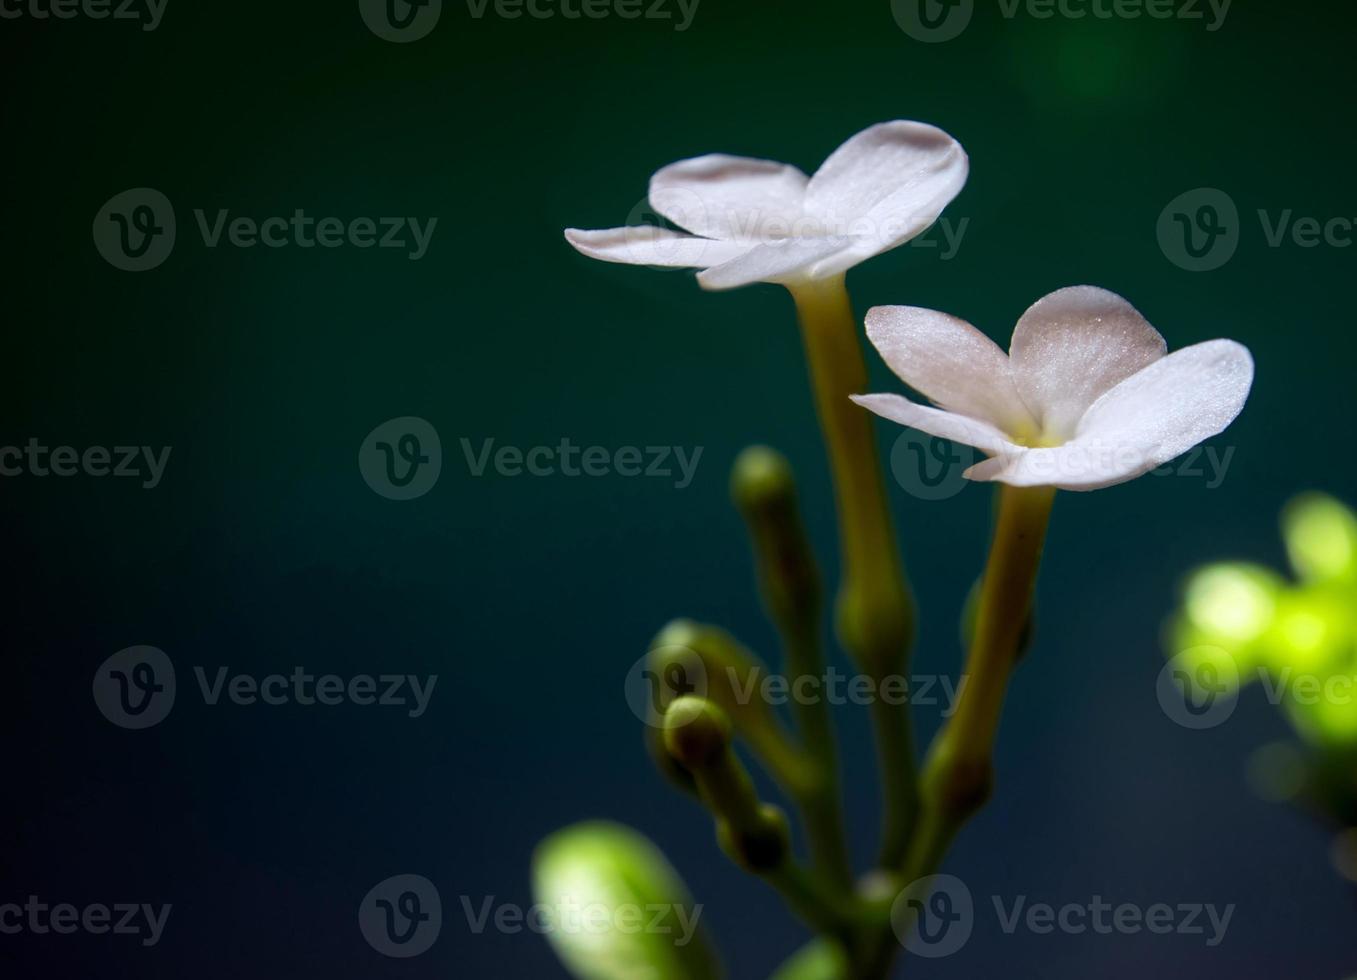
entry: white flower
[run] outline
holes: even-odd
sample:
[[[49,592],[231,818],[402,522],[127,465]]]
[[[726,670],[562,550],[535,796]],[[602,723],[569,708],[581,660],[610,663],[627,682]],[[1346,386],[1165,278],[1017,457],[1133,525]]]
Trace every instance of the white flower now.
[[[1253,381],[1253,360],[1247,348],[1230,340],[1210,340],[1167,355],[1165,339],[1123,298],[1106,290],[1085,286],[1060,290],[1035,303],[1017,323],[1008,355],[971,324],[939,312],[909,307],[875,307],[866,315],[867,336],[896,375],[940,407],[925,407],[893,394],[853,396],[854,401],[879,415],[935,436],[972,446],[992,456],[965,471],[966,478],[1024,486],[1051,486],[1072,490],[1092,490],[1127,481],[1149,471],[1224,430],[1241,411]]]
[[[642,265],[701,268],[698,280],[705,289],[728,289],[756,282],[793,283],[838,275],[866,259],[900,245],[927,229],[965,184],[970,164],[959,143],[938,128],[915,122],[895,121],[875,125],[850,138],[831,155],[811,178],[793,166],[763,160],[715,154],[679,161],[658,171],[650,181],[649,200],[656,212],[692,234],[646,225],[595,231],[566,229],[566,239],[583,254],[606,261]]]

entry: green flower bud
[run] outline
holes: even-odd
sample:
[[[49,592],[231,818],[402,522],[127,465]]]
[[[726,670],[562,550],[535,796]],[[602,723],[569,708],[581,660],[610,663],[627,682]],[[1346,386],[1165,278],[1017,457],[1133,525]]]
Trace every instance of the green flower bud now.
[[[718,843],[730,859],[746,871],[756,874],[766,874],[781,868],[787,860],[790,852],[790,826],[784,811],[772,804],[758,803],[753,818],[739,821],[728,819],[718,819],[717,832]]]
[[[1198,569],[1186,581],[1182,610],[1169,624],[1166,644],[1168,656],[1178,658],[1183,669],[1195,670],[1201,657],[1229,657],[1220,676],[1233,690],[1257,678],[1257,667],[1265,664],[1269,633],[1287,585],[1281,577],[1265,567],[1240,562],[1220,562]]]
[[[795,743],[782,726],[760,689],[770,673],[758,659],[725,631],[688,620],[677,620],[667,625],[654,640],[649,656],[649,668],[655,677],[666,679],[661,691],[661,706],[667,710],[677,697],[699,694],[721,709],[736,731],[790,792],[802,791],[812,778]],[[683,782],[683,777],[662,765],[665,771]]]
[[[1261,644],[1263,659],[1277,676],[1289,668],[1292,673],[1323,674],[1335,668],[1353,649],[1353,637],[1348,602],[1324,589],[1292,589],[1278,595],[1274,614]]]
[[[1230,648],[1243,648],[1259,639],[1272,623],[1278,598],[1285,585],[1280,577],[1265,567],[1244,563],[1216,563],[1200,569],[1191,576],[1185,590],[1184,611],[1194,626],[1223,646]]]
[[[721,975],[717,962],[698,925],[702,907],[693,903],[681,879],[662,854],[646,837],[622,825],[589,821],[560,831],[540,843],[533,860],[533,890],[536,903],[547,910],[547,937],[569,972],[579,980],[715,980]]]
[[[1357,580],[1357,515],[1337,500],[1324,494],[1311,493],[1294,498],[1282,513],[1282,529],[1291,563],[1300,577],[1309,581]]]
[[[731,728],[729,720],[720,708],[704,698],[685,696],[673,702],[665,715],[665,744],[671,755],[690,771],[696,772],[709,766],[728,751],[731,738]]]
[[[785,628],[793,624],[817,623],[821,612],[821,589],[819,572],[798,509],[795,484],[790,465],[781,454],[768,447],[754,446],[743,451],[734,464],[731,483],[732,497],[749,528],[763,596],[773,618]]]

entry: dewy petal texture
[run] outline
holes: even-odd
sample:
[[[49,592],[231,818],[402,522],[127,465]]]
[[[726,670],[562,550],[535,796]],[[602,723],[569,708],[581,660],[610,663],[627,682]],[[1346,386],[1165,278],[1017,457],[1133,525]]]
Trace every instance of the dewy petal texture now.
[[[587,256],[608,262],[672,267],[705,266],[724,262],[750,250],[748,245],[695,237],[652,226],[628,226],[614,229],[592,231],[566,229],[565,236],[570,244]]]
[[[866,334],[887,364],[904,382],[946,410],[987,422],[1012,435],[1034,426],[1010,377],[1009,358],[991,339],[966,321],[941,313],[917,307],[873,307],[866,315]]]
[[[802,206],[808,178],[798,168],[770,161],[716,154],[686,160],[664,167],[652,177],[649,189],[649,202],[662,216],[697,235],[726,240],[763,241],[800,235],[805,225]]]
[[[855,396],[853,401],[885,417],[936,436],[968,444],[992,455],[963,474],[973,480],[995,480],[1018,486],[1051,486],[1073,490],[1093,490],[1123,482],[1148,472],[1225,429],[1241,412],[1253,383],[1254,367],[1249,350],[1231,340],[1212,340],[1165,356],[1163,340],[1121,297],[1089,286],[1056,292],[1032,307],[1015,330],[1011,360],[969,324],[943,314],[903,307],[877,307],[868,313],[868,335],[889,365],[904,381],[950,411],[931,409],[892,395]]]
[[[698,278],[706,289],[724,289],[759,281],[793,283],[837,276],[867,258],[906,242],[928,228],[967,181],[968,161],[960,145],[943,131],[920,123],[897,121],[874,126],[851,138],[830,156],[812,179],[793,166],[760,159],[715,154],[691,158],[662,168],[650,180],[650,204],[659,214],[698,237],[693,240],[656,228],[595,232],[569,231],[566,238],[583,254],[609,261],[647,265],[686,266],[709,270]]]
[[[1235,341],[1221,339],[1201,343],[1172,353],[1117,385],[1096,401],[1081,421],[1074,444],[1114,443],[1143,450],[1146,457],[1138,475],[1174,458],[1199,443],[1222,432],[1241,413],[1254,379],[1254,363],[1249,350]]]
[[[816,268],[816,275],[826,275],[846,270],[864,259],[897,246],[926,230],[964,187],[969,173],[969,161],[960,144],[941,129],[917,122],[895,121],[875,125],[852,137],[834,152],[811,178],[807,188],[805,206],[808,213],[836,231],[853,234],[858,240],[854,248]]]
[[[1224,430],[1241,412],[1254,378],[1252,355],[1240,344],[1227,340],[1215,340],[1185,348],[1163,358],[1119,384],[1094,403],[1079,424],[1076,438],[1058,447],[1024,450],[979,463],[966,474],[975,480],[997,480],[1017,486],[1050,485],[1069,490],[1097,490],[1138,477]]]
[[[1123,298],[1106,290],[1087,285],[1059,290],[1034,304],[1020,319],[1014,331],[1010,350],[1016,387],[1047,438],[1068,439],[1089,407],[1105,392],[1166,354],[1165,339]]]

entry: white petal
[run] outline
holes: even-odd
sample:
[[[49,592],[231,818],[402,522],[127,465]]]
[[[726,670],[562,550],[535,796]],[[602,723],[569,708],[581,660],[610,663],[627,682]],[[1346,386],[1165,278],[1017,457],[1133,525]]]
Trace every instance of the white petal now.
[[[749,250],[750,246],[685,235],[668,229],[642,225],[594,231],[567,229],[564,234],[568,242],[585,256],[615,263],[671,267],[705,267],[725,262]]]
[[[940,312],[914,307],[886,306],[870,308],[866,316],[867,335],[889,367],[906,383],[944,409],[984,421],[1011,435],[1026,435],[1034,426],[1012,381],[1009,359],[993,341],[967,322]]]
[[[652,177],[649,189],[649,202],[662,216],[696,234],[718,239],[753,241],[790,237],[808,233],[802,207],[808,177],[797,168],[777,162],[715,154],[680,161],[663,168]]]
[[[729,261],[698,274],[698,281],[702,287],[711,290],[723,290],[758,282],[788,283],[811,277],[811,269],[815,262],[841,251],[851,245],[851,239],[837,237],[833,238],[793,238],[750,246],[742,246],[742,253]]]
[[[1087,285],[1059,290],[1038,301],[1022,317],[1015,328],[1010,349],[1014,380],[1023,399],[1048,438],[1069,439],[1086,411],[1103,393],[1165,355],[1165,340],[1128,301],[1109,291]]]
[[[1021,448],[1008,441],[1004,434],[989,423],[954,413],[917,404],[895,394],[850,395],[852,401],[882,417],[940,438],[974,447],[991,454],[1017,451]]]
[[[1246,348],[1230,340],[1215,340],[1189,347],[1162,358],[1109,391],[1093,405],[1079,425],[1076,438],[1063,445],[1001,456],[976,465],[966,474],[976,480],[996,480],[1018,486],[1049,485],[1072,490],[1092,490],[1128,481],[1170,460],[1200,442],[1223,431],[1241,411],[1253,381],[1253,359]]]
[[[1001,454],[972,466],[963,475],[971,480],[1001,482],[1015,486],[1050,486],[1070,490],[1094,490],[1129,480],[1146,472],[1157,464],[1145,465],[1145,455],[1139,447],[1112,444],[1082,443],[1076,440],[1061,446],[1050,448],[1025,448]]]
[[[860,240],[854,249],[826,262],[816,269],[816,276],[840,272],[865,259],[912,239],[929,227],[963,188],[969,172],[969,161],[960,144],[941,129],[917,122],[895,121],[875,125],[855,135],[836,150],[811,178],[806,190],[805,209],[829,231],[856,236]]]

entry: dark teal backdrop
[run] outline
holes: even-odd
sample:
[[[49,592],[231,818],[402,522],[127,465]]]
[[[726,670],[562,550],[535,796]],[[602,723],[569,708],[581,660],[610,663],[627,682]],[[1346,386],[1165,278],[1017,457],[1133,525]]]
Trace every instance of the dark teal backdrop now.
[[[922,44],[899,29],[888,0],[844,4],[702,1],[687,31],[670,21],[504,18],[448,1],[434,33],[412,44],[385,43],[366,29],[354,2],[235,3],[171,0],[156,31],[113,20],[3,20],[5,382],[0,389],[0,445],[173,446],[162,482],[26,475],[0,479],[5,564],[4,806],[0,901],[173,903],[163,939],[152,949],[120,936],[0,935],[4,976],[208,977],[563,976],[540,936],[472,932],[460,901],[527,904],[530,849],[547,832],[577,819],[604,815],[643,829],[665,848],[697,894],[736,980],[767,975],[803,938],[773,895],[720,857],[707,819],[654,773],[622,691],[626,672],[667,618],[685,614],[722,623],[761,651],[772,648],[725,483],[730,460],[751,441],[779,446],[797,467],[811,532],[831,577],[836,557],[830,496],[789,298],[772,285],[705,295],[689,275],[593,264],[566,247],[562,228],[621,225],[639,212],[650,172],[680,157],[721,150],[814,166],[845,137],[881,119],[921,118],[954,133],[972,156],[971,183],[946,214],[969,222],[959,251],[902,247],[849,274],[856,306],[906,302],[962,315],[1003,341],[1028,303],[1059,286],[1089,282],[1123,292],[1177,347],[1223,335],[1252,347],[1259,375],[1245,415],[1212,445],[1235,450],[1224,482],[1162,477],[1058,501],[1040,592],[1039,641],[1016,680],[1002,735],[997,799],[965,833],[948,867],[981,896],[1238,905],[1226,942],[1208,949],[1200,937],[1005,935],[989,914],[964,952],[911,970],[917,977],[1339,977],[1354,970],[1351,896],[1328,867],[1326,834],[1292,811],[1254,800],[1243,777],[1248,752],[1286,729],[1255,689],[1230,724],[1203,735],[1175,727],[1155,701],[1161,624],[1188,567],[1224,555],[1281,562],[1274,515],[1292,492],[1315,487],[1354,500],[1352,248],[1270,246],[1255,214],[1354,218],[1350,10],[1344,5],[1235,3],[1218,31],[1196,21],[1003,18],[997,0],[979,0],[971,28],[948,43]],[[988,488],[929,503],[892,486],[900,533],[923,612],[917,671],[957,672],[957,614],[986,547]],[[196,693],[191,666],[245,673],[438,674],[430,709],[417,720],[381,707],[207,706]],[[399,250],[204,247],[192,211],[238,216],[438,217],[427,255],[415,262]],[[658,479],[472,476],[458,440],[529,446],[702,446],[691,486]],[[434,949],[412,960],[383,959],[362,941],[356,908],[376,881],[409,871],[440,888],[445,923]],[[97,666],[135,643],[162,648],[178,667],[179,699],[166,721],[145,732],[110,725],[90,698]],[[90,236],[95,215],[114,194],[142,186],[163,191],[178,213],[178,246],[160,268],[132,275],[103,261]],[[442,436],[443,473],[431,492],[407,503],[383,499],[359,475],[358,449],[374,426],[400,415],[426,418]],[[1155,226],[1169,201],[1200,186],[1225,190],[1243,215],[1238,255],[1214,272],[1184,272],[1161,252]],[[855,853],[865,860],[875,845],[874,767],[863,716],[840,715]],[[877,389],[896,385],[873,357]]]

